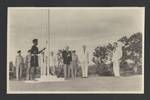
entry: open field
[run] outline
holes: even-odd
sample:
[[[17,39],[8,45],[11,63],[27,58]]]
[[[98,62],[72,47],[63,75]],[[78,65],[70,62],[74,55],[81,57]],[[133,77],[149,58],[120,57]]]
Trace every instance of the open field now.
[[[9,81],[9,91],[7,92],[16,91],[14,92],[20,91],[20,93],[23,92],[27,92],[31,91],[36,92],[58,92],[58,90],[61,94],[62,90],[64,92],[70,91],[70,93],[73,92],[85,92],[83,91],[90,92],[96,91],[101,92],[110,92],[108,93],[120,91],[125,92],[134,92],[132,91],[140,92],[142,89],[142,76],[138,75],[138,76],[118,77],[103,77],[95,76],[97,77],[91,76],[88,78],[78,78],[75,80],[69,80],[57,82],[48,82],[30,83],[26,83],[23,81]]]

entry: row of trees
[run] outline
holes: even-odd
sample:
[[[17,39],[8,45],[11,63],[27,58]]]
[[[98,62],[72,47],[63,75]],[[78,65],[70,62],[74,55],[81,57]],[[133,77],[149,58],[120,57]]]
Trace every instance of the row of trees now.
[[[119,41],[126,45],[122,48],[123,52],[123,57],[122,55],[120,66],[122,75],[123,74],[131,74],[135,73],[140,74],[142,73],[142,33],[138,32],[139,33],[135,33],[128,38],[125,36],[117,40],[118,41]],[[114,45],[116,42],[112,43],[108,43],[108,44],[104,46],[100,46],[102,45],[96,47],[93,53],[93,62],[96,64],[97,68],[97,73],[100,75],[106,75],[104,74],[112,75],[113,73],[112,67],[113,67],[112,57],[112,53],[115,47]]]

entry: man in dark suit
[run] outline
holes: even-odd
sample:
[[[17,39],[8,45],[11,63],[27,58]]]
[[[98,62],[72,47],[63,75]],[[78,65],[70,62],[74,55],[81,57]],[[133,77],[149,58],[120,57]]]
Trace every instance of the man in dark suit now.
[[[69,69],[70,65],[70,62],[71,64],[72,58],[71,51],[69,51],[69,46],[67,46],[65,50],[63,50],[62,54],[63,58],[64,70],[64,77],[65,79],[69,78],[70,74],[70,69],[69,71],[70,67]]]

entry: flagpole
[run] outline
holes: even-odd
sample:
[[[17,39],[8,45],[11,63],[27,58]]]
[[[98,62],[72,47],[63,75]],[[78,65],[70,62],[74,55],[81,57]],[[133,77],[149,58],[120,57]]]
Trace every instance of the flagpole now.
[[[48,18],[47,19],[48,21],[47,26],[48,38],[47,36],[48,40],[47,46],[48,44],[47,48],[48,46],[47,50],[48,49],[47,51],[48,53],[47,57],[48,55],[47,60],[47,75],[49,75],[49,71],[50,59],[50,24],[49,26],[50,17],[49,19],[50,15],[49,17],[50,12],[48,8],[47,12],[48,16],[47,14]]]

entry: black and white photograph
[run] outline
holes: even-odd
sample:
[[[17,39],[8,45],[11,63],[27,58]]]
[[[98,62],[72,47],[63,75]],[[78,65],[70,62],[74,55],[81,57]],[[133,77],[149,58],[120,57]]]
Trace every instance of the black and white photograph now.
[[[7,14],[7,93],[10,94],[27,94],[25,93],[50,94],[86,94],[90,93],[93,94],[144,94],[144,33],[145,7],[8,7]]]

